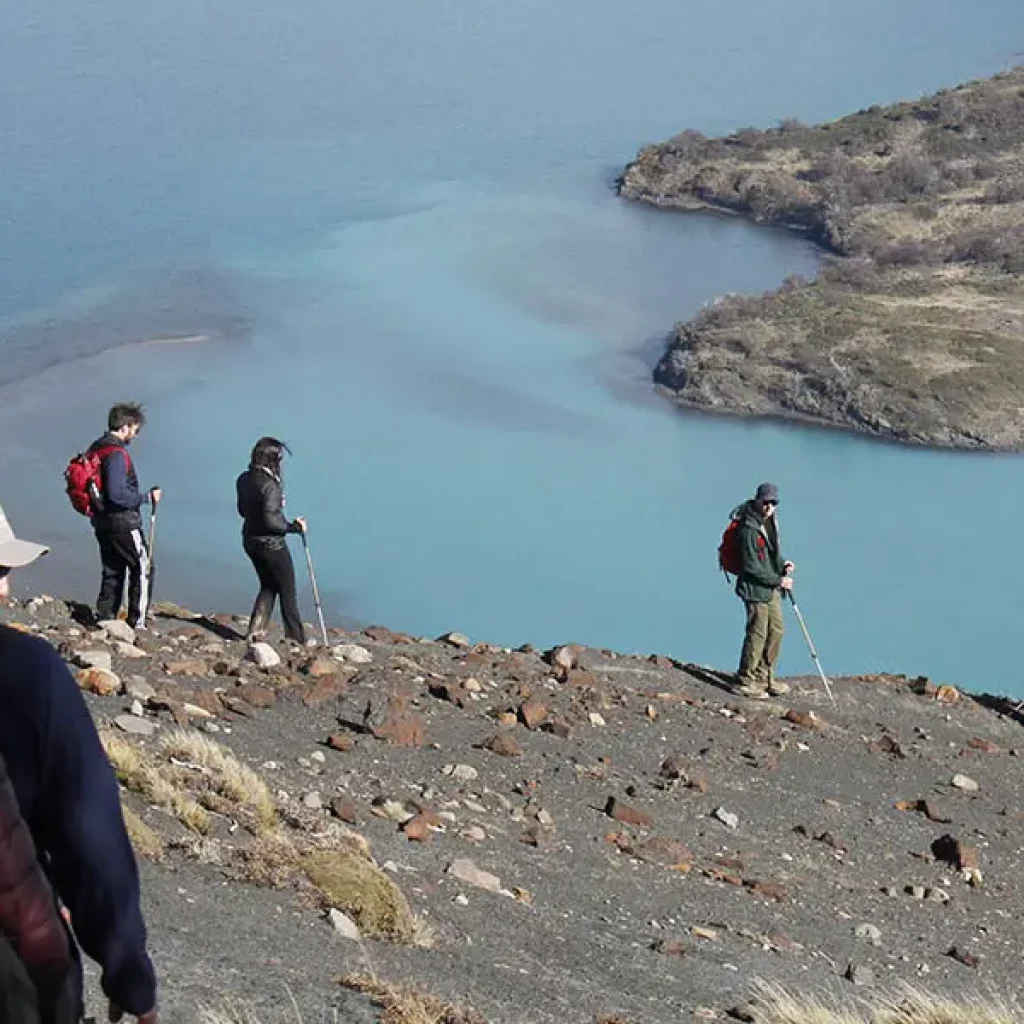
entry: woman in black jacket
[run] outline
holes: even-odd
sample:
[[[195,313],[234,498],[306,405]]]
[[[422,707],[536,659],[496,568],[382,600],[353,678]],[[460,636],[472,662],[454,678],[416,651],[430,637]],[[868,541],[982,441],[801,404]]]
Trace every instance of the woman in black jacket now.
[[[260,582],[260,589],[251,614],[247,638],[251,642],[261,639],[265,633],[276,598],[280,597],[286,639],[299,644],[305,644],[305,634],[298,607],[294,567],[286,539],[288,533],[303,533],[307,526],[302,516],[288,522],[283,513],[284,499],[282,488],[281,465],[284,453],[290,451],[285,443],[271,437],[262,437],[253,448],[248,469],[238,477],[236,484],[238,513],[243,519],[243,547],[253,564]]]

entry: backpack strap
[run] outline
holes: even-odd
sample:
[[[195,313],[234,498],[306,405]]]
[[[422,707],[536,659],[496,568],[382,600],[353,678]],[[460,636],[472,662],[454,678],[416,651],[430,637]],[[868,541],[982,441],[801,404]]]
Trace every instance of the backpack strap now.
[[[101,461],[113,452],[118,451],[122,453],[125,459],[128,470],[132,469],[132,460],[125,446],[117,445],[105,445],[93,450],[91,453],[101,460]]]

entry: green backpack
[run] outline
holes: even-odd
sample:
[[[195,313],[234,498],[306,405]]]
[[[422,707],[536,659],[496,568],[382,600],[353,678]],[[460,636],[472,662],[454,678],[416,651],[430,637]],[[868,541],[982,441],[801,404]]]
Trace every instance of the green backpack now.
[[[37,997],[35,988],[18,954],[6,939],[0,934],[0,1020],[5,1024],[39,1024]]]

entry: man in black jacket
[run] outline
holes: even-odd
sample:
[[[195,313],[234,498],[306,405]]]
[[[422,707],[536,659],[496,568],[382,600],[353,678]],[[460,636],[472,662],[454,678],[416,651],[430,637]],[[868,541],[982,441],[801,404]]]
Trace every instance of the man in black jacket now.
[[[265,633],[276,598],[280,598],[286,638],[294,643],[305,645],[305,632],[298,606],[294,568],[286,537],[288,533],[305,533],[306,524],[302,516],[290,521],[285,518],[281,468],[284,453],[290,450],[283,442],[271,437],[262,437],[251,451],[249,468],[238,477],[236,482],[237,510],[243,521],[243,546],[255,569],[260,583],[260,588],[250,618],[248,637],[249,642],[261,639]]]
[[[128,580],[128,624],[134,628],[145,625],[152,576],[149,555],[142,527],[141,506],[149,502],[155,508],[161,497],[161,489],[153,488],[146,494],[141,493],[134,465],[126,450],[146,422],[142,406],[133,402],[114,405],[108,413],[108,431],[90,447],[90,452],[100,455],[101,487],[93,496],[93,525],[99,547],[102,567],[100,589],[96,609],[97,621],[116,619],[122,601],[126,576]]]

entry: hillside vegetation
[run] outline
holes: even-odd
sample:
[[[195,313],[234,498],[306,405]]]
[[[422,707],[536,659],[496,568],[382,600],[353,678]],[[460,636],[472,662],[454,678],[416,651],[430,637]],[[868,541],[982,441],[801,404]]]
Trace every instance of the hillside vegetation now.
[[[788,417],[857,430],[902,442],[957,448],[1024,449],[1024,349],[1021,344],[1024,298],[1024,69],[1017,69],[913,102],[871,108],[813,128],[790,120],[767,132],[747,129],[717,140],[689,131],[641,151],[622,176],[619,193],[628,198],[686,210],[712,207],[803,232],[830,252],[823,274],[814,283],[791,278],[775,293],[720,298],[687,323],[677,325],[655,375],[657,383],[680,404],[733,414]]]

